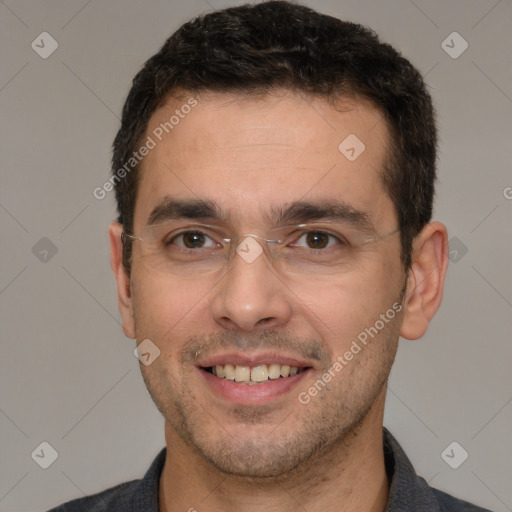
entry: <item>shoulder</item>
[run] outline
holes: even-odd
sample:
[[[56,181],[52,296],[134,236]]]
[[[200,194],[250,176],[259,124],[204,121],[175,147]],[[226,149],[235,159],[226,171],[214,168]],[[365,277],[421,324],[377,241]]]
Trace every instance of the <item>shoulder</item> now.
[[[432,490],[437,499],[439,506],[440,512],[493,512],[488,509],[483,508],[457,498],[444,492],[434,488]]]
[[[132,481],[123,483],[100,492],[96,494],[73,500],[53,508],[49,512],[91,512],[89,511],[101,512],[109,510],[122,510],[129,505],[135,490],[141,480],[134,480]]]
[[[384,454],[386,469],[390,483],[390,488],[387,512],[396,512],[410,510],[426,512],[491,512],[491,511],[457,498],[429,485],[424,478],[416,474],[415,470],[403,449],[391,433],[384,426],[383,430]]]
[[[108,511],[125,512],[158,512],[159,479],[165,462],[166,454],[166,448],[163,448],[154,460],[143,478],[122,483],[112,487],[93,495],[87,496],[70,501],[51,509],[49,512],[104,512]]]

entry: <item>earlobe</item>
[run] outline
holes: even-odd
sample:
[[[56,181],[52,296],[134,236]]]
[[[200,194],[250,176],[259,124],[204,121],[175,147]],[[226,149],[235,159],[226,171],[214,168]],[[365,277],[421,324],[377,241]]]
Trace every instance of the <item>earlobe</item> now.
[[[404,314],[400,334],[404,338],[411,340],[417,339],[424,335],[427,330],[430,321],[438,310],[442,300],[444,285],[448,264],[448,237],[446,227],[439,222],[433,222],[426,225],[423,229],[415,238],[413,244],[412,264],[408,276],[406,294],[404,301]]]
[[[131,293],[130,279],[123,264],[122,253],[122,246],[121,235],[123,230],[123,226],[117,222],[112,222],[109,229],[110,249],[111,253],[110,258],[111,265],[116,281],[118,296],[118,304],[122,319],[123,332],[128,338],[135,339],[135,334],[133,310],[133,303]]]

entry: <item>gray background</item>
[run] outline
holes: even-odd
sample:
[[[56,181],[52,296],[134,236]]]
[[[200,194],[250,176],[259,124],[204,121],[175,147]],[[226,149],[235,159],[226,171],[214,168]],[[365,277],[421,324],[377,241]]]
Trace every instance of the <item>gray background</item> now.
[[[107,228],[115,213],[113,193],[100,202],[91,193],[109,177],[110,146],[119,125],[119,115],[134,74],[176,28],[196,14],[241,2],[198,0],[186,2],[155,0],[145,2],[113,0],[34,1],[6,0],[0,3],[1,62],[0,101],[2,112],[2,192],[0,213],[3,246],[0,281],[2,316],[0,431],[1,436],[0,511],[37,511],[142,475],[164,442],[163,421],[145,389],[133,351],[135,344],[121,333],[114,280],[109,264]],[[512,69],[510,65],[512,4],[509,0],[470,0],[310,1],[306,3],[325,13],[368,25],[410,59],[426,75],[439,115],[440,137],[439,176],[435,218],[447,223],[452,251],[443,305],[422,341],[402,341],[389,384],[385,423],[402,444],[419,473],[434,486],[497,511],[512,510],[511,465],[511,325],[512,295],[510,226],[512,203],[510,146],[512,139]],[[452,441],[457,441],[470,455],[458,469],[452,469],[440,455]],[[45,440],[60,456],[47,470],[41,468],[30,455]],[[441,43],[455,30],[470,44],[467,50],[455,59],[444,50]],[[45,30],[58,42],[58,49],[45,60],[30,45]],[[447,39],[452,53],[462,49],[461,40]]]

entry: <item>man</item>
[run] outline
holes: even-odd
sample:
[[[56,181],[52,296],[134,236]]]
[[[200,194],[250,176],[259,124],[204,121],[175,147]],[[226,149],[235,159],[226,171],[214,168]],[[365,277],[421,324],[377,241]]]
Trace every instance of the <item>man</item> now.
[[[116,279],[124,333],[138,342],[142,376],[155,403],[164,416],[166,445],[143,478],[58,507],[54,511],[257,511],[261,510],[352,511],[470,511],[483,509],[431,488],[416,474],[401,447],[383,425],[386,386],[400,337],[420,339],[441,303],[447,264],[447,231],[443,224],[431,221],[435,176],[436,130],[432,105],[421,76],[411,64],[367,29],[287,2],[272,1],[214,12],[184,24],[136,76],[124,107],[122,125],[114,143],[112,182],[116,188],[119,217],[110,227],[111,263]]]

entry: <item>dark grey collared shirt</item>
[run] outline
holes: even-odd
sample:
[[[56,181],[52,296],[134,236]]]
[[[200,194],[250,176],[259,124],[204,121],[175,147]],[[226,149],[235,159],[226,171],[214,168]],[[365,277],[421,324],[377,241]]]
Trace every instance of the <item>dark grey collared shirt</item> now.
[[[487,509],[479,507],[453,497],[439,490],[430,487],[424,479],[416,475],[413,467],[400,445],[387,429],[383,427],[384,441],[384,450],[386,469],[390,482],[389,497],[385,512],[492,512]],[[165,462],[166,452],[165,447],[155,459],[143,479],[124,483],[94,495],[74,500],[54,508],[50,512],[159,512],[158,500],[159,494],[159,479]]]

